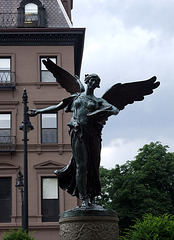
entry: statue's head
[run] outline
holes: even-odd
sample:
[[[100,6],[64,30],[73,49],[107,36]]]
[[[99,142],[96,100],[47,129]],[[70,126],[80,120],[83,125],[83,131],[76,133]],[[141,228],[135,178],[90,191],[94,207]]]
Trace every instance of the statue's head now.
[[[94,79],[97,83],[97,87],[100,88],[100,83],[101,79],[100,78],[97,74],[93,73],[91,74],[85,74],[85,81],[84,79],[85,84],[88,84],[90,80],[90,79]]]

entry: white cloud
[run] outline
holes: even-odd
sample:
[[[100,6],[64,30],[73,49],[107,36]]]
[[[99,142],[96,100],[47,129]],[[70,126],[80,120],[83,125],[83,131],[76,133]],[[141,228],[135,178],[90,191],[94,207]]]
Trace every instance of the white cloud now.
[[[114,168],[116,164],[121,165],[125,163],[126,161],[130,160],[134,160],[134,158],[137,154],[138,149],[142,147],[145,141],[143,140],[145,139],[136,139],[132,141],[119,138],[121,139],[115,139],[111,141],[108,145],[104,146],[101,152],[101,166],[103,166],[106,168]]]
[[[138,150],[144,146],[146,144],[150,144],[151,140],[146,138],[142,138],[130,140],[125,139],[121,138],[117,138],[119,139],[114,139],[107,145],[102,148],[101,155],[101,166],[102,166],[108,169],[114,168],[116,164],[121,165],[125,164],[127,160],[128,161],[135,160],[136,155],[138,154]],[[168,139],[159,136],[158,141],[163,145],[167,145],[168,147],[170,143],[172,147],[167,150],[174,153],[173,139]],[[157,141],[152,141],[155,142]]]
[[[169,145],[171,150],[174,151],[173,147],[174,117],[173,105],[174,99],[174,40],[174,23],[173,19],[174,5],[172,0],[149,0],[145,1],[135,0],[93,0],[92,4],[89,0],[76,0],[74,3],[73,18],[75,27],[85,27],[86,29],[84,52],[81,75],[83,80],[85,73],[95,72],[102,78],[101,88],[96,91],[96,94],[99,98],[109,87],[118,82],[127,82],[147,79],[154,75],[156,75],[161,84],[154,94],[146,97],[144,101],[127,107],[114,118],[110,118],[105,127],[103,137],[102,164],[108,167],[114,167],[116,163],[121,164],[135,157],[137,150],[145,144],[152,141],[154,142],[159,141],[165,145]]]

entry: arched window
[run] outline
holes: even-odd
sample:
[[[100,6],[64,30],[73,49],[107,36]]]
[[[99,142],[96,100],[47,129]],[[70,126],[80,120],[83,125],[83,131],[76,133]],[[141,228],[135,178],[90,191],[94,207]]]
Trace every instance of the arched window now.
[[[45,10],[45,9],[42,4],[39,0],[23,0],[21,3],[19,8],[18,9],[18,27],[46,27]]]
[[[38,6],[36,4],[32,3],[29,3],[25,5],[25,14],[29,13],[34,14],[38,14]]]
[[[37,28],[38,24],[38,6],[36,4],[32,3],[29,3],[25,5],[25,26],[35,27],[36,26]]]

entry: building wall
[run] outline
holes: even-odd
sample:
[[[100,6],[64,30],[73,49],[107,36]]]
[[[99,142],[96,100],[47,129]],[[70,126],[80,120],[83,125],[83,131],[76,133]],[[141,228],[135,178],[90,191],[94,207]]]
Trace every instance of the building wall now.
[[[24,87],[27,91],[28,95],[28,105],[30,109],[41,108],[57,104],[65,97],[70,95],[56,83],[40,83],[40,56],[57,56],[58,64],[73,74],[74,74],[74,46],[0,46],[0,57],[5,56],[11,56],[12,60],[12,68],[16,75],[16,86],[14,90],[10,90],[0,89],[0,113],[8,112],[12,112],[12,135],[16,137],[16,150],[14,153],[6,152],[0,152],[0,177],[12,177],[12,212],[11,223],[0,223],[0,239],[3,232],[13,227],[18,228],[21,224],[21,198],[20,191],[15,187],[18,171],[24,172],[23,167],[23,160],[24,156],[23,149],[23,131],[20,131],[19,128],[23,120],[23,107],[22,98]],[[62,168],[68,163],[71,156],[71,150],[70,141],[67,124],[71,116],[62,110],[58,114],[58,143],[46,144],[41,144],[41,126],[40,115],[30,119],[35,129],[28,134],[29,141],[28,144],[28,184],[29,226],[29,230],[35,231],[34,235],[37,240],[58,239],[59,226],[59,222],[42,222],[41,209],[41,177],[54,176],[54,170]],[[70,196],[59,188],[59,196],[60,212],[77,207],[77,199]]]
[[[12,228],[22,227],[21,192],[16,188],[17,178],[20,170],[24,175],[24,158],[23,131],[19,130],[23,120],[23,108],[22,97],[25,88],[28,95],[28,105],[29,109],[38,109],[58,104],[61,100],[70,95],[56,82],[41,82],[40,57],[57,57],[57,64],[71,73],[80,76],[81,63],[82,59],[85,29],[73,28],[71,21],[71,11],[73,7],[73,0],[2,0],[0,7],[0,62],[2,65],[2,58],[11,57],[10,73],[15,77],[15,82],[5,82],[2,76],[2,67],[0,64],[0,240],[4,232]],[[43,201],[42,192],[42,183],[43,177],[47,178],[56,177],[54,173],[55,169],[60,169],[67,165],[71,157],[71,147],[67,124],[72,116],[62,110],[58,112],[57,138],[58,136],[58,143],[41,143],[41,116],[37,116],[29,119],[34,127],[34,130],[28,133],[28,209],[29,231],[34,232],[33,235],[37,240],[54,240],[59,239],[59,224],[58,220],[43,220],[42,207],[44,201],[47,205],[47,198]],[[53,201],[55,210],[59,205],[59,214],[78,205],[78,200],[59,188],[58,191],[58,203]],[[10,138],[4,141],[2,135],[5,131],[2,128],[4,114],[11,114],[11,129]],[[10,182],[11,190],[6,191],[4,182],[7,180]],[[8,221],[1,217],[3,214],[9,216]],[[45,215],[49,214],[51,210],[46,210]],[[15,145],[10,141],[16,139]],[[5,206],[9,200],[9,206]]]

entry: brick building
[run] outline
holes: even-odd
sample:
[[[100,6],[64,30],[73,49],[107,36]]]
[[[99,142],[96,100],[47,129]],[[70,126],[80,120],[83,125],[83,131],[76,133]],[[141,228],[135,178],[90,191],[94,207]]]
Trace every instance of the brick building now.
[[[57,104],[69,94],[56,82],[54,77],[47,70],[42,63],[43,58],[49,57],[59,65],[75,75],[79,75],[80,71],[83,51],[85,29],[81,28],[73,28],[71,20],[71,12],[73,5],[73,0],[1,0],[0,11],[0,239],[4,231],[13,228],[17,228],[21,226],[21,195],[19,190],[15,187],[17,177],[20,170],[23,173],[24,168],[23,133],[19,128],[23,120],[23,107],[22,98],[24,87],[27,91],[28,95],[28,105],[30,109],[41,108]],[[28,134],[28,209],[29,231],[35,231],[34,236],[37,240],[52,240],[59,239],[58,235],[59,229],[59,214],[64,211],[73,208],[78,204],[77,199],[70,196],[65,192],[58,188],[58,181],[54,174],[54,170],[62,168],[68,163],[71,156],[71,149],[67,126],[70,116],[62,110],[55,114],[44,114],[30,119],[35,129]]]

